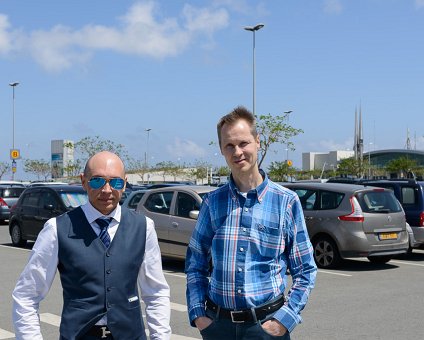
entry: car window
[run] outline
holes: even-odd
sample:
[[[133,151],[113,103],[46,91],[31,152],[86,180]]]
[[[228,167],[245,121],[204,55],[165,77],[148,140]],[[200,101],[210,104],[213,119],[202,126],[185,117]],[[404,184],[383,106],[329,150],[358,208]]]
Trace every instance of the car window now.
[[[149,196],[146,201],[144,205],[146,209],[152,212],[160,213],[165,214],[169,214],[170,212],[170,207],[173,195],[172,191],[168,192],[166,192],[154,193]]]
[[[381,213],[398,212],[402,211],[400,204],[391,191],[372,191],[358,194],[360,204],[363,211],[369,213]]]
[[[402,187],[401,190],[401,203],[404,204],[412,204],[410,205],[416,204],[417,200],[417,190],[412,187]]]
[[[200,206],[197,202],[195,198],[188,194],[187,193],[179,192],[177,196],[177,198],[176,215],[180,217],[190,218],[189,213],[194,210],[200,210]]]
[[[37,193],[33,192],[30,192],[24,195],[26,196],[23,197],[22,204],[23,206],[38,207],[38,202],[39,196]]]
[[[40,206],[40,207],[44,209],[45,208],[48,206],[52,206],[54,210],[59,208],[59,202],[58,202],[56,197],[52,192],[44,191],[41,193]]]
[[[7,198],[18,198],[25,189],[20,187],[18,188],[12,188],[0,189],[0,197]]]
[[[299,197],[303,210],[313,210],[315,205],[317,195],[315,190],[301,189],[295,189],[295,191]]]
[[[342,193],[326,191],[321,191],[320,194],[320,202],[319,209],[321,210],[336,209],[340,204],[344,196],[344,194]]]
[[[87,203],[88,198],[86,193],[84,192],[60,192],[60,197],[67,208],[75,208],[86,203]]]
[[[140,201],[144,194],[144,192],[142,192],[140,193],[134,194],[134,195],[130,200],[128,203],[128,208],[132,209],[136,209]]]

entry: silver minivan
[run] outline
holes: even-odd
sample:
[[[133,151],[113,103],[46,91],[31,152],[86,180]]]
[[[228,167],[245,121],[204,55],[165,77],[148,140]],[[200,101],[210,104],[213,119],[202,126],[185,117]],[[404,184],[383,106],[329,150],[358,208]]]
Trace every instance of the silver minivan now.
[[[315,260],[319,268],[333,268],[339,265],[343,258],[366,257],[373,263],[386,263],[395,255],[406,253],[409,246],[408,233],[406,229],[406,221],[404,211],[391,190],[380,188],[366,187],[358,185],[334,183],[284,183],[282,185],[296,192],[302,205],[309,235],[314,248]]]

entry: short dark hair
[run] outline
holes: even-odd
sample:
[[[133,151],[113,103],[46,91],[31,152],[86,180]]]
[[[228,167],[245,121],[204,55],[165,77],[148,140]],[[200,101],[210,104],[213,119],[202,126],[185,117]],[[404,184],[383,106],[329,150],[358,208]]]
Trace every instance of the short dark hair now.
[[[251,131],[252,135],[256,138],[257,134],[256,123],[256,119],[254,115],[247,109],[243,106],[238,106],[229,113],[222,117],[219,121],[217,125],[217,130],[219,145],[221,148],[221,130],[225,124],[231,125],[235,123],[239,120],[245,120],[249,124]]]

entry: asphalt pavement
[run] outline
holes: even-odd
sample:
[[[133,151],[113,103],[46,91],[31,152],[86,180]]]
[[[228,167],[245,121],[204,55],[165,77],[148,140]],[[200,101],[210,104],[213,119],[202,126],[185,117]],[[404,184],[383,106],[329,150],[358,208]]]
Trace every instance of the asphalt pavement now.
[[[372,264],[365,259],[346,260],[338,270],[319,270],[315,289],[313,290],[308,304],[302,314],[303,322],[295,328],[291,336],[293,340],[344,339],[421,339],[424,333],[423,310],[424,306],[424,250],[415,250],[411,256],[397,258],[384,265]],[[14,339],[14,333],[11,318],[11,293],[18,277],[25,265],[31,248],[31,242],[25,249],[15,248],[11,246],[7,225],[0,225],[0,339]],[[164,260],[163,265],[166,278],[171,288],[171,307],[172,311],[171,324],[173,331],[173,340],[183,340],[200,339],[199,332],[188,325],[185,297],[185,276],[183,272],[184,264],[180,261]],[[41,303],[40,312],[41,326],[45,340],[58,339],[58,328],[62,305],[61,287],[57,276],[47,298]]]

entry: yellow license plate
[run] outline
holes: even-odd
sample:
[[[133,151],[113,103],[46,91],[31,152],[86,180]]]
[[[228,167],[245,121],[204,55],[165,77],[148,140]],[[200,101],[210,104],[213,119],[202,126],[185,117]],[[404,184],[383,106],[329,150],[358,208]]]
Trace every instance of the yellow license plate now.
[[[379,239],[382,240],[388,240],[397,239],[397,233],[382,233],[380,234],[379,235]]]

